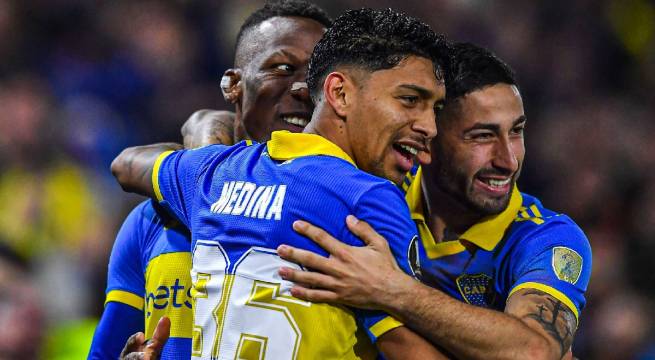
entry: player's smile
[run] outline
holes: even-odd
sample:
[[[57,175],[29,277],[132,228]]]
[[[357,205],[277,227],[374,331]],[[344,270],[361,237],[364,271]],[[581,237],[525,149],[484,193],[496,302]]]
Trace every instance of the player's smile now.
[[[494,197],[507,195],[510,191],[514,182],[513,180],[513,176],[509,176],[479,175],[479,174],[475,176],[474,184],[476,187]]]
[[[409,139],[397,141],[392,144],[392,150],[396,156],[397,160],[397,166],[401,172],[405,173],[410,170],[419,160],[417,156],[419,152],[427,152],[427,147],[423,144],[419,142]],[[425,162],[424,157],[421,162]]]
[[[235,126],[245,132],[243,136],[260,142],[269,140],[272,131],[285,130],[293,132],[301,132],[310,120],[313,107],[305,82],[308,60],[314,47],[325,31],[325,27],[314,20],[296,17],[274,17],[261,23],[251,36],[256,37],[259,45],[253,52],[253,57],[242,70],[242,75],[239,84],[243,89],[236,110],[241,119]]]
[[[357,91],[351,98],[353,111],[349,113],[345,123],[350,139],[353,158],[362,170],[390,180],[397,184],[401,183],[406,173],[418,162],[429,163],[430,157],[427,145],[436,134],[435,107],[445,96],[445,88],[436,78],[433,64],[430,60],[420,57],[410,56],[391,69],[379,70],[370,74],[355,87]]]
[[[293,132],[301,132],[309,122],[311,118],[311,113],[304,111],[299,111],[295,112],[289,112],[282,114],[277,119],[282,123],[279,127]]]
[[[521,98],[515,86],[504,84],[497,84],[471,92],[454,103],[449,105],[434,145],[435,160],[429,171],[430,176],[440,189],[481,215],[490,215],[499,213],[507,207],[515,183],[520,173],[525,151],[523,140],[523,130],[526,120]]]

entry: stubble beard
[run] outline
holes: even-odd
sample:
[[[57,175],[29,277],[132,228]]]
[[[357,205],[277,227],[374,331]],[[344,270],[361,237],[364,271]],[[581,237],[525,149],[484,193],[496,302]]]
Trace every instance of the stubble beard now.
[[[519,172],[515,173],[512,177],[510,190],[504,196],[497,198],[492,198],[476,193],[474,186],[475,176],[469,179],[463,170],[454,166],[448,167],[443,164],[454,164],[453,159],[447,159],[433,158],[434,166],[438,167],[434,181],[441,191],[449,195],[455,202],[459,204],[471,214],[481,217],[496,215],[503,212],[508,206],[515,184]]]

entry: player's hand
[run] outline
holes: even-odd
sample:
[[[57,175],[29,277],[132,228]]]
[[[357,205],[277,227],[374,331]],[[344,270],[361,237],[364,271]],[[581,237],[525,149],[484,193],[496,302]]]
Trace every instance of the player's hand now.
[[[134,334],[128,338],[127,342],[120,356],[119,360],[159,360],[161,352],[169,337],[171,324],[170,319],[166,317],[162,317],[159,321],[151,339],[146,343],[144,333],[140,332]]]
[[[204,146],[214,144],[233,145],[234,140],[234,122],[235,114],[231,112],[227,111],[209,110],[205,109],[194,112],[184,124],[181,131],[184,141],[184,147],[190,149]]]
[[[405,274],[397,265],[385,239],[373,230],[366,222],[360,221],[351,215],[346,220],[348,228],[367,245],[363,247],[350,246],[334,238],[323,230],[304,221],[296,221],[293,225],[295,231],[311,239],[331,254],[326,258],[313,252],[284,245],[277,248],[278,255],[285,259],[299,264],[314,271],[304,271],[283,267],[278,272],[283,279],[297,283],[291,290],[292,296],[315,302],[339,303],[362,308],[380,309],[404,289],[408,283],[413,283],[413,279]]]

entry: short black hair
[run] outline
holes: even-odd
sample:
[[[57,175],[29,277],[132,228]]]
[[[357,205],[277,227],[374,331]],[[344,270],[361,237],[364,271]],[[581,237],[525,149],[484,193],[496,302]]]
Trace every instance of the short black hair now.
[[[315,47],[309,62],[307,78],[308,87],[314,101],[318,99],[325,76],[339,65],[353,65],[369,71],[374,71],[393,68],[410,55],[414,55],[430,59],[435,63],[435,70],[440,78],[444,67],[448,65],[446,61],[448,55],[446,42],[442,36],[436,34],[428,25],[421,21],[390,9],[378,10],[365,8],[356,10],[349,10],[337,18]]]
[[[265,5],[251,14],[244,22],[240,28],[235,45],[235,49],[238,49],[241,41],[246,32],[257,25],[273,17],[301,17],[313,20],[325,26],[326,28],[331,26],[332,20],[328,14],[323,9],[312,3],[302,0],[278,0],[276,1],[267,1]]]
[[[487,49],[477,45],[469,43],[456,43],[450,46],[450,63],[449,70],[446,74],[446,97],[447,101],[455,100],[467,94],[485,87],[501,83],[518,86],[516,81],[515,74],[511,67],[493,53]]]

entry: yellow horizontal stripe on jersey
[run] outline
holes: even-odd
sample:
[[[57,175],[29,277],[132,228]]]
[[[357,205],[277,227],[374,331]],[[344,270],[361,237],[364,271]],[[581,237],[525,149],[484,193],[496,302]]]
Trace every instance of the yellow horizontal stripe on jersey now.
[[[534,289],[542,291],[552,296],[566,305],[574,314],[576,318],[576,322],[578,322],[579,314],[577,308],[569,298],[565,294],[554,288],[550,286],[539,283],[533,282],[525,282],[514,287],[510,293],[509,292],[508,299],[514,293],[519,290],[524,289]]]
[[[126,291],[118,290],[112,290],[106,295],[105,306],[109,302],[117,302],[125,304],[133,307],[141,311],[143,310],[144,304],[144,299],[140,296]]]
[[[391,330],[405,325],[394,318],[390,316],[388,316],[370,327],[370,332],[377,338],[382,335]]]
[[[170,155],[174,151],[170,150],[169,151],[165,151],[160,154],[157,158],[153,166],[152,175],[151,180],[156,197],[159,202],[163,201],[163,197],[160,190],[159,186],[158,175],[160,168],[161,164],[166,156]]]

